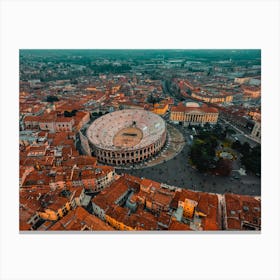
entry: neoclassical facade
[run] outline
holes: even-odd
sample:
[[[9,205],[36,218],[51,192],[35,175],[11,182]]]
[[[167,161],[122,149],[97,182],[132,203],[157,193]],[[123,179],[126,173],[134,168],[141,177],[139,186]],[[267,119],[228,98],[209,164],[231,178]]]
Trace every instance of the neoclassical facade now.
[[[209,107],[203,106],[205,107],[188,107],[182,104],[180,104],[177,106],[172,107],[170,115],[170,120],[176,123],[182,122],[186,125],[190,124],[193,125],[199,125],[207,123],[214,124],[217,122],[219,113],[217,109],[215,108]]]
[[[110,113],[95,120],[87,130],[87,135],[94,154],[100,162],[116,166],[121,165],[129,165],[147,160],[159,152],[165,144],[167,134],[165,121],[159,116],[151,112],[139,109],[128,109]]]

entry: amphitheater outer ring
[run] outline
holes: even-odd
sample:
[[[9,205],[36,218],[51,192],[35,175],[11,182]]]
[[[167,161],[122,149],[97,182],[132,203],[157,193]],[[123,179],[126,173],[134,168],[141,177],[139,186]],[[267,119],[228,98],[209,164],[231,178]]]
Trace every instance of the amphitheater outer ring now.
[[[94,156],[96,156],[99,162],[116,166],[133,165],[149,159],[155,155],[161,150],[165,143],[167,134],[165,121],[159,116],[149,111],[138,109],[127,109],[106,114],[93,122],[88,128],[86,133],[91,147],[92,147]],[[136,145],[128,147],[124,145],[118,147],[113,144],[115,135],[121,130],[128,127],[131,127],[134,126],[142,131],[142,138]]]

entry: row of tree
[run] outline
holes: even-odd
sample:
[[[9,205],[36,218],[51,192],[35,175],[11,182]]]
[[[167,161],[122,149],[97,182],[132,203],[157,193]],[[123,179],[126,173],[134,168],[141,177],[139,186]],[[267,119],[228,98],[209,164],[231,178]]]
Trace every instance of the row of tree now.
[[[116,65],[112,64],[92,64],[89,66],[91,70],[92,70],[96,73],[122,73],[127,72],[131,70],[131,66],[127,64]]]

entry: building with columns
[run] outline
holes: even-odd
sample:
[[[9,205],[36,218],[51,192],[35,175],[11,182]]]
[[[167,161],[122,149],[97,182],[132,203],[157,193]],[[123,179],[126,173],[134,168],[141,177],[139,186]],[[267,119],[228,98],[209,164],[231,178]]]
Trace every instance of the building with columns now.
[[[185,125],[202,125],[206,123],[215,124],[217,123],[218,117],[219,114],[218,109],[211,107],[204,106],[200,107],[194,106],[196,107],[188,107],[181,103],[176,106],[172,107],[170,116],[170,120],[175,123],[179,123],[181,122]]]

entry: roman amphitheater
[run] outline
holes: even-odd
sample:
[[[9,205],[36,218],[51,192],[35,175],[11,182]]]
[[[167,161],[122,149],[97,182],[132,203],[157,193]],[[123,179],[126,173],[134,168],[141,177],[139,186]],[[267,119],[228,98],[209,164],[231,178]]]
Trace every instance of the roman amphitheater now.
[[[154,156],[161,150],[165,143],[167,134],[165,121],[159,116],[146,110],[129,109],[109,113],[95,120],[88,128],[86,134],[95,155],[99,161],[107,164],[111,164],[116,166],[131,165],[142,162]]]

